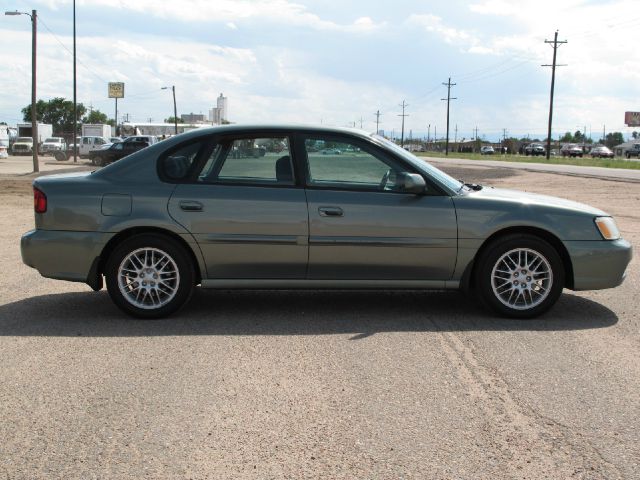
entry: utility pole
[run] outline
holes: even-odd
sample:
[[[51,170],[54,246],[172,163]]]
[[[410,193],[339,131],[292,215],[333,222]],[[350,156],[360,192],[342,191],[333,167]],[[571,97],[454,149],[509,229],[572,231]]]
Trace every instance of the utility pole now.
[[[503,128],[503,146],[504,148],[500,150],[503,150],[505,154],[506,152],[506,143],[507,132],[506,128]]]
[[[565,65],[556,65],[557,54],[557,50],[560,44],[567,43],[567,40],[562,41],[558,41],[558,31],[556,30],[553,41],[544,40],[546,44],[552,44],[553,52],[553,60],[551,65],[545,64],[541,66],[552,66],[552,74],[550,94],[550,102],[549,113],[548,130],[546,154],[546,158],[550,159],[552,125],[553,113],[554,85],[555,87],[555,70],[557,66],[567,66]]]
[[[602,141],[603,145],[605,145],[606,137],[605,133],[606,131],[605,127],[607,126],[603,124],[603,132]]]
[[[442,98],[441,100],[447,100],[447,138],[445,142],[445,148],[444,153],[447,157],[449,154],[449,104],[451,100],[457,100],[455,97],[451,99],[451,88],[456,84],[451,82],[451,77],[449,77],[449,82],[442,84],[447,87],[447,98]]]
[[[379,123],[380,113],[378,109],[374,114],[376,117],[376,134],[379,134]]]
[[[431,125],[429,123],[428,125],[428,129],[427,144],[429,144],[430,140],[430,129]]]
[[[475,140],[473,149],[475,154],[475,150],[477,146],[478,140],[478,127],[476,126],[474,130],[475,134]]]
[[[361,115],[360,122],[360,129],[363,129],[363,119]]]
[[[401,138],[401,147],[405,146],[404,145],[404,129],[405,117],[409,115],[404,113],[405,109],[408,105],[406,104],[404,100],[403,100],[402,104],[399,105],[402,107],[402,114],[397,115],[402,117]]]
[[[32,93],[31,113],[32,121],[32,138],[33,144],[32,148],[34,172],[39,172],[38,141],[38,124],[36,102],[36,59],[37,37],[37,10],[32,10],[31,18],[32,22]],[[75,139],[75,131],[74,133],[74,141]]]
[[[77,125],[78,121],[77,106],[77,79],[76,56],[76,4],[75,0],[73,0],[73,93],[74,115],[73,135],[74,145],[78,142],[76,140],[77,136]],[[78,163],[77,162],[78,147],[73,149],[74,163]]]

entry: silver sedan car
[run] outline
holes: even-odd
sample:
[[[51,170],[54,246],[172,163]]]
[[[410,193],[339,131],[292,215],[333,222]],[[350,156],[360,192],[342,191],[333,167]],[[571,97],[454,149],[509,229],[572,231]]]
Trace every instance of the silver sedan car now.
[[[474,292],[487,307],[501,315],[526,319],[547,312],[565,289],[580,290],[611,288],[622,283],[631,255],[631,245],[621,237],[612,216],[596,208],[552,197],[494,188],[458,181],[382,137],[351,129],[289,126],[231,126],[195,130],[158,143],[94,172],[40,177],[34,181],[35,229],[23,235],[21,245],[23,261],[46,277],[86,283],[96,290],[103,288],[103,277],[112,300],[126,313],[146,319],[171,315],[187,302],[195,287],[227,289],[459,289]]]

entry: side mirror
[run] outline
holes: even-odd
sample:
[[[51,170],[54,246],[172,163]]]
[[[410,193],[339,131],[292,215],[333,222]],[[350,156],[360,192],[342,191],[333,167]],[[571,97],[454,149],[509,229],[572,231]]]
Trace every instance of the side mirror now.
[[[423,177],[419,174],[404,172],[402,172],[397,174],[396,182],[400,189],[405,192],[417,194],[424,193],[426,188],[426,183]]]

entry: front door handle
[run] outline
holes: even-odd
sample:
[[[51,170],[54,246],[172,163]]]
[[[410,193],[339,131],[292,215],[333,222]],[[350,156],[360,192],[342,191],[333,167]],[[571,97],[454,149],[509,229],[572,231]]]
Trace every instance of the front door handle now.
[[[184,211],[202,211],[203,209],[203,205],[201,202],[195,201],[188,201],[184,200],[179,203],[180,208]]]
[[[342,209],[338,207],[319,207],[318,210],[320,216],[327,217],[342,217],[344,213]]]

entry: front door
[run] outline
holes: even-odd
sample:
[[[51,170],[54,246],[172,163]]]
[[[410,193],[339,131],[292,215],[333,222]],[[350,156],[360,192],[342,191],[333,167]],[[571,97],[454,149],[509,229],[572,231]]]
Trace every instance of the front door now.
[[[310,228],[308,279],[412,280],[446,280],[451,278],[455,265],[457,250],[457,228],[455,210],[451,198],[428,188],[425,194],[419,195],[403,192],[393,182],[400,172],[416,173],[411,167],[375,148],[346,139],[310,135],[304,142],[308,160],[307,189]]]

